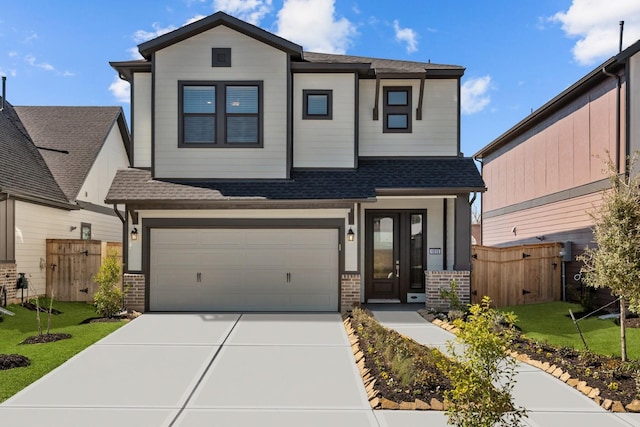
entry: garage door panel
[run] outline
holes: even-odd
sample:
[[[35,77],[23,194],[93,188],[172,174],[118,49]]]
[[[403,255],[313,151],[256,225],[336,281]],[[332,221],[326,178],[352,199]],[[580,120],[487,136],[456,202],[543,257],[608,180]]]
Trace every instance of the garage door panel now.
[[[289,255],[287,251],[281,249],[279,250],[275,248],[247,248],[244,254],[245,265],[258,268],[263,267],[275,267],[284,268],[290,263],[289,259]]]
[[[338,231],[333,229],[181,229],[151,229],[151,243],[150,310],[181,311],[336,311],[338,307],[339,291],[338,278]],[[195,279],[200,272],[200,283]]]

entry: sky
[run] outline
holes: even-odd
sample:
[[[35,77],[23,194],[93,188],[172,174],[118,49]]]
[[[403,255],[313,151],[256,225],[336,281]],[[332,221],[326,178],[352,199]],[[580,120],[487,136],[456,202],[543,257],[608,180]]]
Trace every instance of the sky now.
[[[129,88],[109,65],[109,61],[121,61],[139,58],[138,44],[221,10],[303,46],[304,50],[311,51],[458,65],[466,68],[461,91],[461,149],[466,156],[472,155],[618,52],[620,21],[625,21],[623,49],[640,39],[640,0],[630,0],[344,0],[28,0],[24,1],[0,0],[0,75],[7,76],[7,100],[14,105],[121,105],[129,118]]]

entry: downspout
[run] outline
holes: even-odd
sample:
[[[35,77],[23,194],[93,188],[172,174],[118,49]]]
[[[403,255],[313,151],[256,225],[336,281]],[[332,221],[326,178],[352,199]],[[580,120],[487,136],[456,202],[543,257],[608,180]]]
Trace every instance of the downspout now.
[[[620,148],[621,126],[621,78],[619,74],[614,74],[607,71],[605,65],[602,69],[603,74],[616,79],[616,132],[615,143],[616,141],[615,164],[617,173],[620,173]],[[619,53],[622,49],[622,39],[623,35],[624,21],[620,21]],[[625,174],[629,173],[627,166],[625,161],[625,166],[624,170]],[[625,158],[628,153],[625,153]]]
[[[125,289],[124,272],[124,268],[126,265],[124,257],[125,251],[123,246],[127,243],[126,238],[126,229],[125,231],[126,224],[126,220],[121,214],[117,207],[117,204],[114,204],[114,210],[116,214],[121,221],[123,225],[123,239],[122,258],[122,262],[123,266],[121,283],[122,299],[122,307],[125,308]]]

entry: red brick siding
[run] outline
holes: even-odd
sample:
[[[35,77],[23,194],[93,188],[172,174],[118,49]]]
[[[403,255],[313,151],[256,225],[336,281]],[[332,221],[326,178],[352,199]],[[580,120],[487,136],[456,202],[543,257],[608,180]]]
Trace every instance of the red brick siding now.
[[[440,297],[440,289],[450,289],[450,281],[455,278],[457,285],[458,295],[462,303],[470,303],[470,271],[425,271],[426,281],[426,308],[449,309],[449,301]]]
[[[145,306],[145,276],[142,274],[134,274],[126,273],[123,275],[125,291],[125,308],[129,310],[135,310],[140,312],[144,312]]]
[[[340,308],[342,312],[348,311],[360,305],[361,287],[361,278],[360,274],[342,274],[341,279],[341,283]]]

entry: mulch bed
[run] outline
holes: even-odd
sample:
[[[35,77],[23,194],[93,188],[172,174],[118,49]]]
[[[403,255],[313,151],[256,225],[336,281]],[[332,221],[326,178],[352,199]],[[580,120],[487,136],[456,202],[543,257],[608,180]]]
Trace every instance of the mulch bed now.
[[[31,344],[48,343],[58,341],[65,339],[68,339],[72,337],[72,335],[65,333],[55,333],[51,334],[46,334],[34,336],[29,337],[19,344]]]
[[[528,355],[531,359],[555,365],[575,378],[586,382],[589,387],[600,389],[600,398],[621,401],[625,406],[638,397],[640,383],[640,362],[635,360],[622,363],[620,358],[601,355],[585,351],[579,351],[571,348],[557,347],[518,336],[511,349],[519,353]],[[638,319],[629,319],[634,324],[638,324]]]
[[[351,326],[355,331],[360,347],[364,353],[365,366],[376,380],[375,389],[379,391],[379,397],[395,402],[413,402],[416,398],[429,403],[432,398],[444,403],[444,391],[451,388],[449,379],[431,364],[434,359],[432,351],[438,351],[420,345],[402,336],[395,331],[389,329],[383,342],[377,341],[373,334],[365,334],[358,324],[352,317]],[[415,377],[411,384],[404,386],[400,386],[400,380],[394,376],[392,367],[384,363],[384,359],[381,355],[384,351],[383,345],[390,345],[400,350],[411,351],[414,355],[413,359],[420,374]],[[376,326],[372,323],[364,326],[368,331],[372,331]]]
[[[30,365],[30,360],[25,356],[20,355],[16,354],[0,354],[0,370],[6,370],[21,367],[26,367]]]

